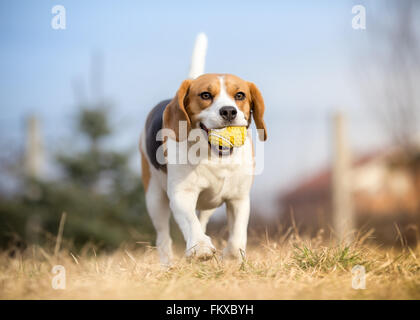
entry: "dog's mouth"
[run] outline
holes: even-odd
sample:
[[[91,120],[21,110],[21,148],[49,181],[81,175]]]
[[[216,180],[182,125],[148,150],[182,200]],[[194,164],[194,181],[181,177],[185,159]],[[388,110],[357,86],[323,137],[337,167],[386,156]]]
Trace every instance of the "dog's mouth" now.
[[[233,145],[232,147],[218,146],[213,145],[208,141],[209,146],[210,146],[210,149],[219,155],[219,157],[225,156],[227,155],[231,155],[233,151]],[[207,139],[208,140],[208,139],[209,130],[204,124],[200,122],[200,128],[205,131]]]

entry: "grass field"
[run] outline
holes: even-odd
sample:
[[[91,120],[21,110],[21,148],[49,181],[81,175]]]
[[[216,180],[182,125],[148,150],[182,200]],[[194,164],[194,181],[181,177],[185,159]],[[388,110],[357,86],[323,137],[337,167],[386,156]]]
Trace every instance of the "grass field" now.
[[[77,254],[63,248],[55,258],[52,250],[33,246],[22,252],[1,252],[0,257],[0,299],[7,299],[420,299],[420,248],[388,249],[357,243],[349,247],[330,245],[326,246],[315,239],[308,241],[294,238],[286,241],[279,239],[253,239],[249,247],[246,260],[241,262],[231,261],[222,261],[216,257],[208,262],[196,262],[186,261],[182,256],[182,249],[177,250],[177,260],[174,266],[168,270],[161,268],[158,261],[156,249],[145,244],[137,244],[136,248],[121,248],[111,253],[97,251],[91,246],[87,246]],[[54,264],[64,265],[66,272],[66,290],[54,290],[51,284],[53,275],[51,271]],[[352,288],[352,267],[357,264],[366,267],[366,290],[356,290]],[[223,248],[223,243],[219,242],[216,247]]]

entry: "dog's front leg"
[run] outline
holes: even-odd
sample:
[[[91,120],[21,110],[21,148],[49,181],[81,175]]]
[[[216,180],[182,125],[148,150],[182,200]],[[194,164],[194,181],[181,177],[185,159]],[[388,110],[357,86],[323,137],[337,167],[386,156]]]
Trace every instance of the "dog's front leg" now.
[[[196,258],[202,260],[206,260],[212,257],[216,251],[209,237],[204,233],[196,213],[196,204],[199,194],[188,190],[184,190],[180,189],[170,194],[170,206],[176,220],[183,234],[186,244],[186,257]]]
[[[247,230],[249,218],[250,208],[250,201],[249,197],[246,197],[238,199],[234,199],[226,201],[227,215],[229,231],[229,235],[227,247],[224,249],[223,254],[224,257],[240,258],[245,253],[247,240]]]

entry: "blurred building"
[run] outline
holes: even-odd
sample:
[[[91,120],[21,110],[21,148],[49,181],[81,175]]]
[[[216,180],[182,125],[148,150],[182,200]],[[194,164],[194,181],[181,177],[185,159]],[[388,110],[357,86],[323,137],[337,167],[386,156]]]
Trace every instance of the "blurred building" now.
[[[382,242],[390,243],[395,241],[401,231],[406,241],[410,243],[417,240],[420,223],[420,152],[409,154],[396,150],[387,150],[369,154],[358,158],[353,162],[351,174],[351,186],[356,224],[358,228],[375,229],[374,236]],[[321,228],[328,232],[332,227],[332,169],[328,167],[303,180],[292,190],[279,196],[279,204],[281,208],[281,220],[283,224],[291,225],[294,218],[297,227],[303,232],[314,235]]]

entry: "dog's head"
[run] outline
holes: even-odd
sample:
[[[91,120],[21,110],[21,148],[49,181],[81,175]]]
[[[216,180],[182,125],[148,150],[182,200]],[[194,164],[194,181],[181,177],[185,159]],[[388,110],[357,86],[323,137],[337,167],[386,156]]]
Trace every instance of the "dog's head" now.
[[[185,121],[187,125],[187,133],[194,128],[201,128],[207,132],[210,129],[223,128],[229,126],[249,126],[251,122],[251,114],[254,119],[256,126],[259,130],[259,136],[261,140],[267,140],[267,132],[263,116],[265,109],[263,98],[258,88],[253,83],[245,81],[236,76],[228,74],[205,74],[195,79],[183,81],[175,96],[165,109],[164,116],[164,127],[174,131],[176,140],[179,141],[183,139],[180,135],[180,121]]]

